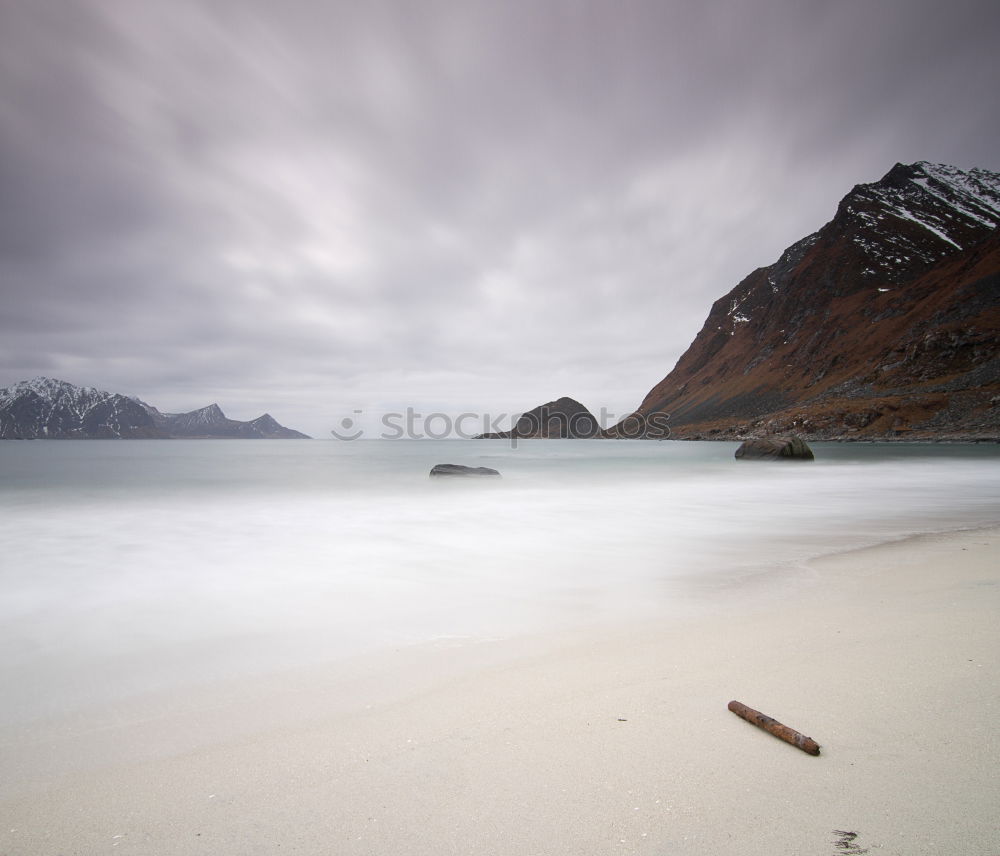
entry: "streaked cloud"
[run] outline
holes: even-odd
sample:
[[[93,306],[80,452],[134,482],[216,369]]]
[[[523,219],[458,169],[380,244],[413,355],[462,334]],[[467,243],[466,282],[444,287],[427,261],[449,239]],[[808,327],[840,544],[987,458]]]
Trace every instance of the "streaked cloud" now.
[[[26,3],[3,0],[0,10],[0,280],[3,290],[2,385],[41,373],[133,393],[168,409],[190,409],[216,399],[238,419],[267,407],[284,423],[318,435],[352,409],[407,406],[513,411],[565,393],[622,414],[635,405],[691,342],[714,299],[833,215],[835,203],[855,183],[877,179],[897,161],[931,160],[998,169],[995,48],[1000,12],[992,0],[943,3],[918,0],[831,3],[770,0],[738,3],[318,2],[98,0]]]

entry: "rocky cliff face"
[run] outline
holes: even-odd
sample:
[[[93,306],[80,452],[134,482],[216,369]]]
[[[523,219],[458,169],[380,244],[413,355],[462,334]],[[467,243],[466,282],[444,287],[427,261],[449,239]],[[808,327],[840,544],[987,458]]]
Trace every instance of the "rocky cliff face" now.
[[[305,434],[280,426],[268,413],[249,422],[228,419],[216,404],[186,414],[166,414],[137,399],[88,387],[78,387],[63,381],[46,378],[37,378],[0,390],[0,439],[37,439],[169,438],[174,437],[203,438],[306,438]]]
[[[673,370],[648,393],[634,417],[668,417],[672,437],[734,437],[792,431],[814,438],[931,438],[980,439],[1000,437],[1000,174],[922,163],[896,166],[877,183],[856,186],[840,203],[835,217],[818,231],[788,248],[774,265],[753,272],[713,306],[704,327]]]

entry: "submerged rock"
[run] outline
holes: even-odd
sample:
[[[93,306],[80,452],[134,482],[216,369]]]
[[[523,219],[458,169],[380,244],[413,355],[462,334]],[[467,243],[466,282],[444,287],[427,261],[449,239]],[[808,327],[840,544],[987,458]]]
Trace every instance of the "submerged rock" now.
[[[497,470],[485,467],[470,467],[462,465],[452,464],[438,464],[432,468],[429,475],[433,477],[449,476],[456,477],[500,477],[500,473]]]
[[[800,436],[790,436],[745,440],[735,452],[736,459],[756,459],[765,460],[780,459],[803,460],[814,460],[814,454],[806,442]]]

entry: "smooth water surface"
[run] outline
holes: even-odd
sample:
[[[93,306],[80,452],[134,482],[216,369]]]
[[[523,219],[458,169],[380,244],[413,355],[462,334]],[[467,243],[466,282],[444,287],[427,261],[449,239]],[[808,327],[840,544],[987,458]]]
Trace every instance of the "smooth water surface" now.
[[[0,722],[20,721],[137,693],[449,637],[480,639],[679,610],[694,581],[728,580],[828,552],[934,530],[1000,522],[1000,447],[815,443],[816,463],[736,462],[734,443],[607,441],[498,441],[0,441],[0,679],[5,687]],[[495,467],[504,473],[501,480],[430,480],[430,466],[446,462]]]

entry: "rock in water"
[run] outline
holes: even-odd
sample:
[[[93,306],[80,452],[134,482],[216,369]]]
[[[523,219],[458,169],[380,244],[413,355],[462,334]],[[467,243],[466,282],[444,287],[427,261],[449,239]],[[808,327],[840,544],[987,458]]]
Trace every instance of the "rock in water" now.
[[[753,459],[768,460],[773,459],[814,460],[814,454],[806,442],[800,436],[789,436],[746,440],[740,445],[735,454],[736,459]]]
[[[453,476],[462,477],[498,477],[501,475],[497,470],[485,467],[470,467],[462,465],[452,464],[438,464],[432,468],[429,475],[432,477]]]

